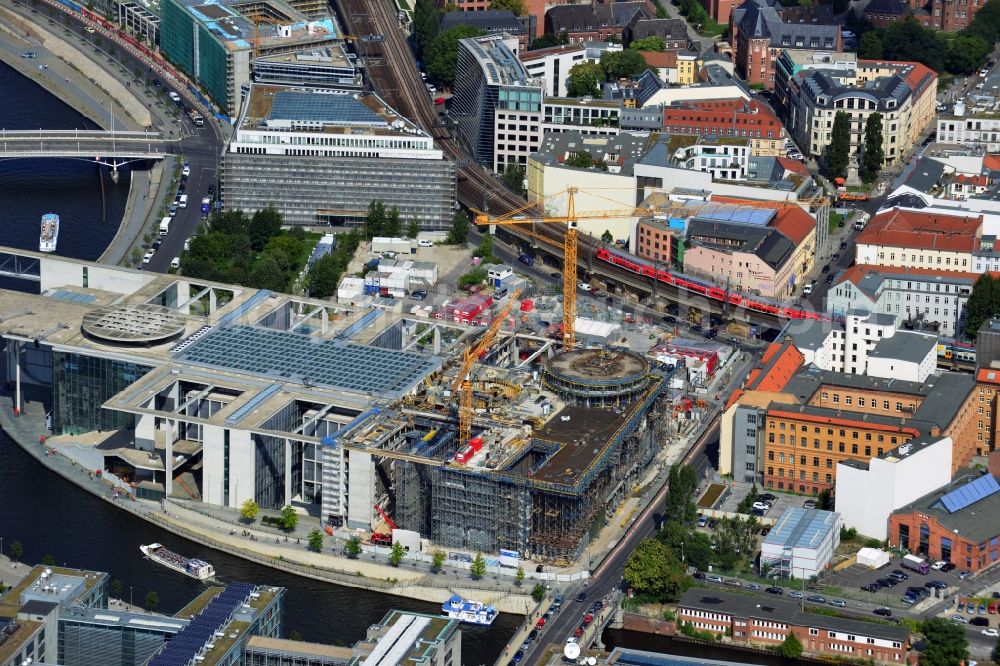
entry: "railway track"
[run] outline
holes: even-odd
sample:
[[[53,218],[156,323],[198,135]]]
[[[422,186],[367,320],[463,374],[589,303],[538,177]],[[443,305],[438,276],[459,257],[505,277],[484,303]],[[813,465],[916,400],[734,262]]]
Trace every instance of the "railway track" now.
[[[381,34],[385,39],[378,42],[353,42],[365,65],[366,78],[377,93],[397,111],[415,122],[431,135],[447,157],[459,164],[457,189],[459,201],[468,208],[487,209],[493,214],[501,215],[523,207],[527,202],[469,159],[451,136],[425,88],[406,38],[398,23],[397,10],[391,0],[335,0],[334,5],[345,28],[353,35]],[[627,288],[641,297],[656,294],[672,297],[674,301],[696,304],[699,309],[714,314],[726,314],[771,327],[782,327],[784,319],[744,310],[741,315],[710,300],[692,298],[681,290],[662,285],[654,288],[651,280],[607,263],[595,261],[594,254],[600,244],[586,235],[580,235],[577,265],[588,276],[597,275],[619,288]],[[530,228],[504,227],[524,248],[546,245],[546,250],[562,259],[564,229],[559,225],[545,224]]]

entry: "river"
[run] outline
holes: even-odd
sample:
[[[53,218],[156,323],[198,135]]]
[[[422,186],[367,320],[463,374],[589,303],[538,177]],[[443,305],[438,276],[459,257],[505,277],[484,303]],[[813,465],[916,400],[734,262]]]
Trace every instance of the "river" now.
[[[60,564],[108,572],[125,585],[125,595],[140,603],[151,589],[159,594],[161,612],[176,612],[203,588],[201,584],[144,560],[138,550],[140,544],[158,541],[187,556],[195,556],[213,563],[221,578],[287,587],[285,631],[297,631],[307,640],[347,646],[364,637],[366,628],[394,608],[438,614],[438,605],[314,581],[260,566],[173,536],[100,500],[44,468],[4,435],[0,434],[0,533],[6,553],[14,539],[23,543],[25,562],[37,562],[49,554]],[[91,260],[98,258],[116,232],[125,207],[129,179],[125,170],[118,185],[112,185],[106,171],[84,162],[65,160],[17,160],[0,163],[1,244],[37,251],[40,216],[51,211],[61,215],[61,227],[58,254]],[[9,67],[0,62],[0,96],[15,103],[0,104],[0,129],[48,129],[93,128],[81,115]],[[463,626],[463,664],[492,664],[523,618],[502,613],[490,628]],[[106,198],[102,200],[101,178]]]

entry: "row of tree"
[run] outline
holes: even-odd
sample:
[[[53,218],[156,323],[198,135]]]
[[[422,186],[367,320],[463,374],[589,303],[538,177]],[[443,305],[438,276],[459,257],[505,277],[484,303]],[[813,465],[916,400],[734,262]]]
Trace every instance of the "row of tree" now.
[[[994,317],[1000,316],[1000,280],[994,278],[988,273],[984,273],[976,282],[966,305],[966,316],[963,328],[965,335],[974,341],[981,326],[988,320]]]
[[[851,119],[848,113],[840,111],[835,115],[830,142],[825,149],[824,162],[826,175],[831,178],[845,178],[850,161],[851,145]],[[862,180],[870,184],[876,180],[884,163],[884,155],[882,125],[883,116],[876,112],[867,118],[864,130],[864,143],[859,166]]]
[[[572,67],[567,78],[567,90],[569,95],[574,97],[589,96],[599,97],[601,93],[601,87],[604,82],[609,80],[613,81],[622,78],[634,78],[647,69],[647,63],[639,51],[630,49],[620,51],[604,51],[598,63],[580,63]]]
[[[920,62],[937,72],[948,72],[954,74],[968,74],[977,70],[984,62],[993,45],[1000,39],[1000,0],[990,0],[981,7],[968,27],[957,33],[942,32],[931,28],[924,28],[913,15],[884,29],[875,28],[866,22],[855,17],[848,23],[860,36],[858,58],[899,60]]]

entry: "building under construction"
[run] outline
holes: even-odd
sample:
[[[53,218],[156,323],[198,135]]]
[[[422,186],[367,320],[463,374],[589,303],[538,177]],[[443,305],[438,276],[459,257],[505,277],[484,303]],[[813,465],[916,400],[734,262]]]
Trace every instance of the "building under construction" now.
[[[589,349],[557,354],[545,340],[512,335],[491,348],[489,365],[483,365],[473,383],[475,416],[473,438],[468,442],[459,440],[449,392],[434,388],[448,383],[438,381],[390,411],[371,415],[343,443],[353,461],[362,450],[379,461],[381,485],[374,500],[387,509],[397,527],[415,531],[440,546],[493,553],[510,548],[538,561],[571,562],[634,488],[665,441],[670,409],[656,409],[665,387],[665,376],[651,370],[646,358],[625,350]],[[544,354],[534,347],[543,344]]]

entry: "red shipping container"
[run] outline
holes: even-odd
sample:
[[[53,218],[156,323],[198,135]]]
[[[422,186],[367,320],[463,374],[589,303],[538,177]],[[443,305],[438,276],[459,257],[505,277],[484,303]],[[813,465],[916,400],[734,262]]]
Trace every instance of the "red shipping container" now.
[[[535,306],[535,302],[529,298],[525,298],[521,303],[521,312],[531,312]]]

